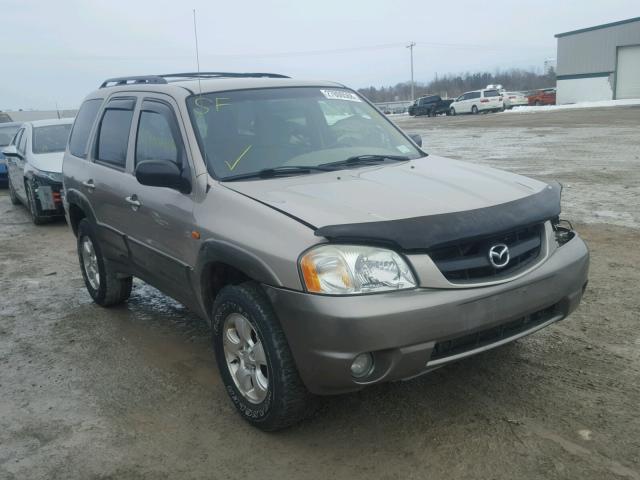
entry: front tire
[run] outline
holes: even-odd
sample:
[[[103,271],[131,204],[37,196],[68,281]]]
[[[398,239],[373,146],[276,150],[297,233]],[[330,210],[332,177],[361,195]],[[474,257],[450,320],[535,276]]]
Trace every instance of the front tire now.
[[[451,107],[450,110],[450,114],[451,116],[455,116],[456,115],[456,111],[455,108]]]
[[[10,176],[8,176],[7,183],[8,183],[8,187],[10,200],[12,205],[18,205],[21,203],[17,196],[17,195],[14,188],[13,187]]]
[[[87,219],[83,219],[78,223],[77,248],[80,266],[86,287],[94,302],[103,307],[107,307],[123,303],[129,298],[132,287],[132,276],[120,278],[108,260],[104,258],[93,226]]]
[[[295,424],[314,412],[315,399],[307,390],[300,378],[283,331],[268,299],[259,286],[252,281],[241,284],[225,286],[217,295],[212,310],[212,340],[217,363],[226,391],[237,410],[245,420],[264,431],[276,431]]]

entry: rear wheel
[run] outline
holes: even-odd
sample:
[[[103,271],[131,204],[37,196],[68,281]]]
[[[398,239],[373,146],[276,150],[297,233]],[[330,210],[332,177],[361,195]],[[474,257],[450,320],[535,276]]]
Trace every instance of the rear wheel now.
[[[471,113],[475,115],[476,114],[478,114],[478,109],[476,105],[473,105],[471,109]]]
[[[129,298],[132,287],[132,276],[120,278],[108,260],[104,258],[93,226],[87,219],[82,219],[78,225],[77,248],[80,265],[86,288],[95,303],[104,307],[120,304]]]
[[[10,200],[13,205],[18,205],[20,204],[20,200],[19,200],[15,191],[12,184],[10,176],[9,176],[7,180]]]
[[[535,102],[535,106],[540,106],[542,105],[541,101],[537,100]]]
[[[283,331],[267,297],[259,286],[252,281],[241,284],[225,286],[217,295],[212,309],[213,345],[219,370],[228,395],[239,413],[246,421],[265,431],[273,431],[285,428],[304,419],[314,411],[315,399],[306,389],[300,378]]]

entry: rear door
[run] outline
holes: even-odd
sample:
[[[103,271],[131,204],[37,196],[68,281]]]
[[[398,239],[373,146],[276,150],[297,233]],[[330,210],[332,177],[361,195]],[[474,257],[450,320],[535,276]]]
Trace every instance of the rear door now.
[[[130,262],[126,241],[126,227],[131,221],[127,218],[133,214],[126,200],[134,179],[127,172],[127,161],[131,154],[130,139],[134,130],[133,119],[137,96],[128,93],[111,97],[105,105],[96,128],[95,137],[91,147],[91,162],[89,178],[84,185],[90,198],[99,228],[100,240],[104,255],[128,268]]]
[[[193,217],[193,193],[185,194],[171,188],[141,185],[135,178],[135,168],[140,162],[154,160],[170,161],[176,164],[194,186],[193,167],[185,138],[184,126],[174,101],[168,96],[160,94],[147,94],[143,99],[135,121],[137,127],[132,139],[134,143],[132,155],[133,163],[132,170],[128,176],[133,180],[126,182],[127,190],[125,194],[130,208],[123,228],[127,233],[129,246],[135,266],[142,277],[162,290],[179,299],[184,299],[192,294],[189,272],[196,262],[198,243],[193,234],[195,221]]]

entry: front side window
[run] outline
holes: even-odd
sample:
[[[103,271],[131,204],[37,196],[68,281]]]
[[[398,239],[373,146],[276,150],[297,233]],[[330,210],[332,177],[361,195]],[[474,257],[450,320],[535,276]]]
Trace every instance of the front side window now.
[[[345,160],[351,157],[364,155],[401,156],[413,159],[424,155],[376,110],[350,90],[337,88],[293,87],[220,92],[191,96],[187,101],[188,110],[210,173],[220,179],[237,175],[281,167],[317,167],[323,164]]]
[[[0,123],[0,147],[4,147],[10,144],[12,140],[17,132],[20,126],[2,126]]]
[[[133,116],[133,109],[135,105],[135,99],[115,99],[109,102],[104,112],[101,121],[96,146],[96,160],[101,161],[120,168],[124,168],[126,164],[126,160],[131,124]]]
[[[175,119],[170,108],[162,103],[153,101],[145,101],[142,105],[138,127],[135,158],[136,164],[142,161],[149,160],[171,161],[181,167],[183,154],[182,143],[179,138]]]
[[[33,131],[32,150],[34,154],[39,154],[59,152],[64,152],[71,128],[71,124],[62,124],[58,125],[51,125],[38,127],[34,127]]]

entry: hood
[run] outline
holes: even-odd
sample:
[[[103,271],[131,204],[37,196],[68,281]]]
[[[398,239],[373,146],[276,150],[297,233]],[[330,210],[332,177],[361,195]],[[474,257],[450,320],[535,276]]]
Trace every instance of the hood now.
[[[273,207],[316,227],[331,225],[386,221],[436,215],[486,208],[525,198],[541,191],[546,187],[546,183],[487,167],[430,155],[424,158],[401,163],[387,163],[383,165],[299,176],[252,181],[232,182],[223,182],[224,186]]]
[[[56,153],[34,154],[28,159],[30,164],[37,169],[42,171],[58,173],[62,173],[62,164],[64,152],[54,152]]]

